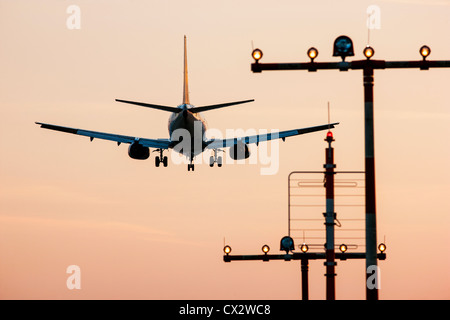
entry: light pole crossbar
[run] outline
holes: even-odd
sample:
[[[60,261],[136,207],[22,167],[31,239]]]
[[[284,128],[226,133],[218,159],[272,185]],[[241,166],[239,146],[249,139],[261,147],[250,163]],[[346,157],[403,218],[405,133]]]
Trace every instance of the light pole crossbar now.
[[[280,260],[290,261],[293,260],[300,260],[304,259],[309,260],[317,260],[326,259],[326,253],[316,252],[307,252],[305,253],[276,254],[243,255],[224,255],[223,258],[224,262],[239,261],[260,260],[258,261]],[[335,253],[335,257],[340,260],[363,259],[367,258],[365,252],[350,252],[348,253]],[[376,257],[380,260],[386,260],[386,253],[378,253]]]
[[[305,70],[309,71],[326,70],[330,70],[334,69],[343,71],[352,70],[360,70],[369,67],[373,69],[392,69],[415,68],[426,70],[430,68],[450,68],[450,60],[427,60],[405,61],[393,61],[377,60],[365,59],[363,60],[359,60],[348,62],[344,61],[338,62],[315,62],[293,63],[261,63],[257,62],[252,64],[251,67],[252,72],[257,73],[264,71],[296,70]]]

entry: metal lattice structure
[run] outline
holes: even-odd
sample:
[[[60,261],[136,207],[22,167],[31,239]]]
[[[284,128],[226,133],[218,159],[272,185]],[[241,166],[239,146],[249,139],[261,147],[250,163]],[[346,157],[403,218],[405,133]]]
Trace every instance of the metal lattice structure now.
[[[288,178],[288,233],[294,240],[297,245],[297,249],[303,244],[307,244],[310,251],[323,252],[326,239],[324,224],[325,220],[323,214],[326,209],[324,175],[324,171],[293,171]],[[336,171],[335,186],[336,227],[335,246],[337,251],[342,243],[347,246],[348,252],[353,252],[365,247],[365,206],[364,202],[365,192],[364,171]]]

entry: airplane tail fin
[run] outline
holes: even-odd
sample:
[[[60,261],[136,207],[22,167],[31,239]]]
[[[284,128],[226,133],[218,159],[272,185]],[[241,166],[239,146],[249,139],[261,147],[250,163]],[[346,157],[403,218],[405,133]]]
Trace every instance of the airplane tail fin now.
[[[187,55],[186,36],[184,36],[184,70],[183,93],[183,104],[190,104],[189,98],[188,81]],[[127,103],[150,108],[176,113],[183,111],[183,109],[173,107],[151,104],[141,102],[131,101],[116,99],[117,102]],[[226,107],[234,105],[246,103],[254,101],[253,99],[249,100],[245,100],[241,101],[218,104],[198,107],[193,107],[189,109],[190,112],[195,113]]]
[[[187,36],[184,36],[184,73],[183,92],[183,104],[190,104],[189,98],[188,81],[187,59],[186,37]]]
[[[188,81],[188,74],[187,59],[187,55],[186,34],[184,37],[184,72],[183,95],[183,104],[190,104],[189,98]],[[246,101],[242,101],[227,103],[198,107],[194,107],[189,109],[191,112],[196,113],[214,109],[225,107],[238,104],[250,102],[255,101],[253,100],[244,100]]]

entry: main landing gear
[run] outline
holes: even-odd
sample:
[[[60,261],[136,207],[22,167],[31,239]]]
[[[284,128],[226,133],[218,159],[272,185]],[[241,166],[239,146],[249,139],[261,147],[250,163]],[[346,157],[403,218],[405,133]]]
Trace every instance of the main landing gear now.
[[[221,167],[223,162],[221,156],[217,156],[217,152],[220,151],[224,152],[223,151],[223,150],[214,149],[214,155],[210,157],[210,167],[213,167],[215,162],[218,165],[216,166]]]
[[[222,156],[218,156],[218,151],[224,152],[223,150],[219,149],[213,149],[214,153],[214,155],[210,157],[210,167],[213,167],[216,162],[218,167],[222,167],[223,161],[223,160]],[[190,160],[190,162],[187,167],[188,171],[194,171],[195,167],[193,163],[193,159],[194,159],[193,155],[191,155]]]
[[[155,159],[155,166],[158,167],[160,166],[160,163],[163,163],[163,166],[166,167],[168,166],[168,158],[167,156],[163,156],[163,153],[164,149],[157,149],[153,151],[158,151],[160,152],[160,156],[156,156]]]

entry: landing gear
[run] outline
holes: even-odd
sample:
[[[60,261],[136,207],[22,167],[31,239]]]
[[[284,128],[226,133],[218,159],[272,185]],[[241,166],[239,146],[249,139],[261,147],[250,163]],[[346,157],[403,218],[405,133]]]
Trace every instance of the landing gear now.
[[[162,162],[164,167],[167,167],[168,165],[168,158],[167,156],[163,156],[163,153],[164,149],[157,149],[153,151],[158,151],[160,152],[160,156],[156,156],[155,159],[155,166],[158,167],[159,167],[161,162]]]
[[[160,165],[161,162],[165,168],[166,167],[168,166],[168,160],[167,156],[164,156],[162,159],[158,156],[156,156],[155,159],[155,166],[157,167],[161,166]]]
[[[190,170],[194,171],[195,168],[193,162],[194,157],[193,154],[191,154],[190,159],[190,163],[188,165],[188,171],[192,171]]]
[[[212,156],[211,155],[209,164],[211,168],[212,167],[214,166],[214,163],[217,163],[218,167],[221,167],[222,165],[222,158],[221,156],[217,156],[217,153],[218,149],[214,149],[214,156]],[[223,152],[223,150],[218,150],[221,151]]]

